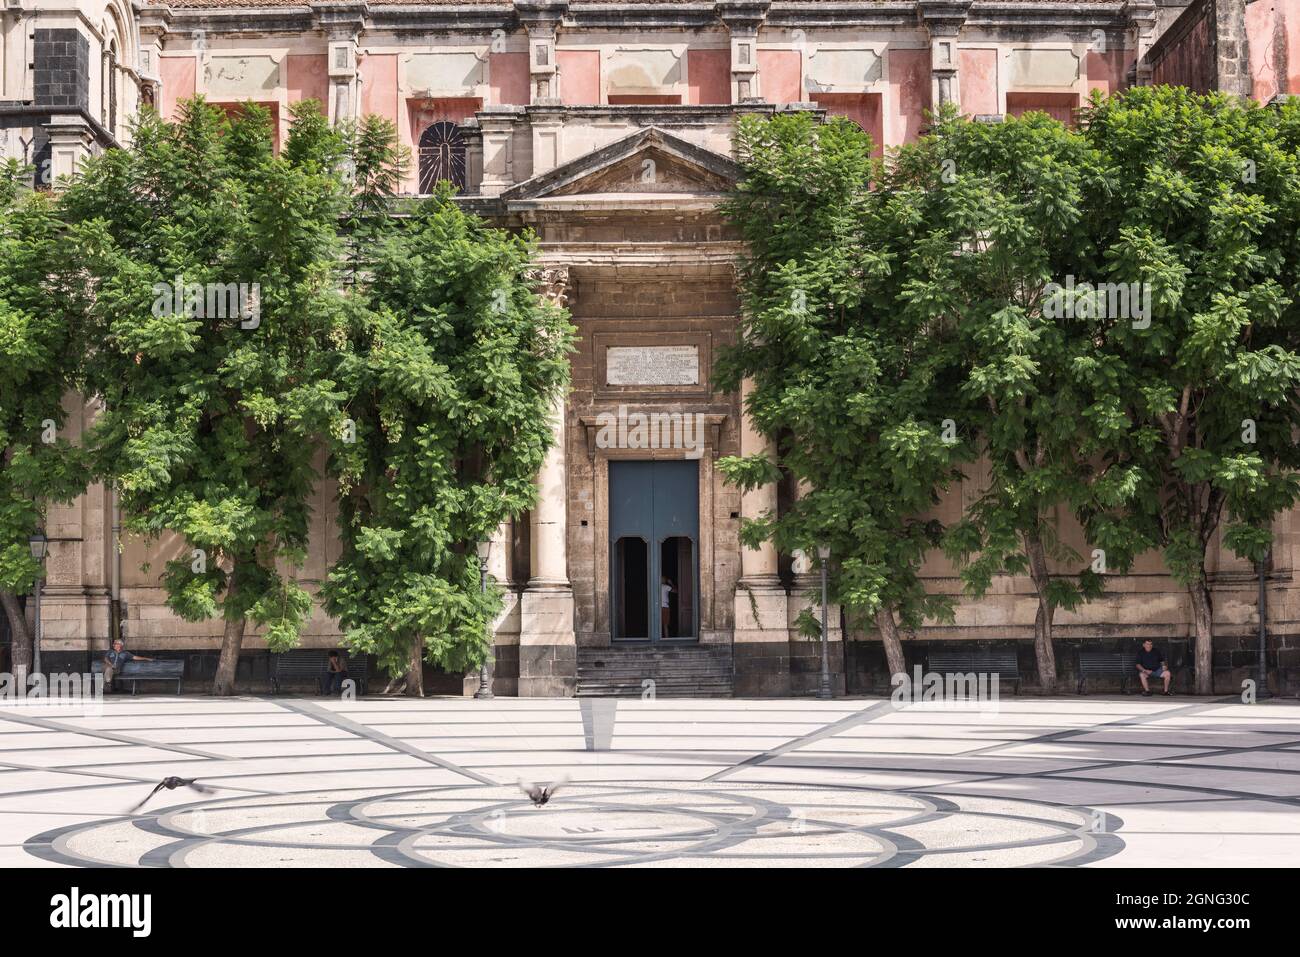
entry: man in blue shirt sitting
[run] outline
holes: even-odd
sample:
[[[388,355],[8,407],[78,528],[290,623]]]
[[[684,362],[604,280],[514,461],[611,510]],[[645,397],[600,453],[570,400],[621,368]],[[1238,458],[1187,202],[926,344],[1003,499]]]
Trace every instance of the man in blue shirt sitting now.
[[[1152,640],[1148,639],[1142,643],[1142,647],[1138,652],[1136,658],[1136,666],[1143,689],[1142,696],[1151,696],[1151,691],[1148,684],[1148,677],[1163,678],[1163,694],[1167,696],[1172,694],[1170,687],[1172,675],[1161,653],[1154,648]]]

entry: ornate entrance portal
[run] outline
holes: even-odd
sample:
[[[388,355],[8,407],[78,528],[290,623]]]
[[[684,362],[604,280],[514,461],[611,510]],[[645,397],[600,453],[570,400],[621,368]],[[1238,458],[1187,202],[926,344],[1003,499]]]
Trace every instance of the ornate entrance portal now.
[[[656,461],[617,461],[609,463],[609,535],[611,582],[612,638],[617,641],[698,641],[699,474],[697,461],[660,460]]]

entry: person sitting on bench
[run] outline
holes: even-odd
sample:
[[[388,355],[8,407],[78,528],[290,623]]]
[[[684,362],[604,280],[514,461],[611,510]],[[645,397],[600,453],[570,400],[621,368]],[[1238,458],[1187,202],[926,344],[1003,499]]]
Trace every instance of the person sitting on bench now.
[[[1155,649],[1151,640],[1147,639],[1143,643],[1136,657],[1136,665],[1143,690],[1142,696],[1151,696],[1151,691],[1148,684],[1148,676],[1163,678],[1163,695],[1171,695],[1170,686],[1172,675],[1161,653]]]
[[[337,650],[332,650],[328,656],[326,673],[324,677],[324,692],[326,696],[332,695],[337,687],[341,693],[344,681],[348,676],[348,672]]]
[[[115,673],[121,670],[126,663],[133,660],[140,661],[152,661],[153,659],[147,657],[134,655],[132,652],[125,650],[124,642],[120,637],[112,641],[111,648],[105,655],[103,662],[104,688],[106,693],[114,692],[113,681]]]

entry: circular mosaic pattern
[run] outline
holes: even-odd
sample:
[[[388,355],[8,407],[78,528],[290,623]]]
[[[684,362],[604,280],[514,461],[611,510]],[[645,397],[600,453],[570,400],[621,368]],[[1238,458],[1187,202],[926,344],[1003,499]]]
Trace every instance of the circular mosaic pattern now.
[[[33,837],[25,845],[30,853],[56,862],[86,866],[474,867],[511,866],[884,866],[889,867],[1075,865],[1115,854],[1123,845],[1113,832],[1118,820],[1087,809],[1008,799],[812,785],[755,784],[728,782],[569,784],[546,806],[537,808],[513,786],[467,784],[396,791],[339,791],[213,799],[147,814],[73,826]]]

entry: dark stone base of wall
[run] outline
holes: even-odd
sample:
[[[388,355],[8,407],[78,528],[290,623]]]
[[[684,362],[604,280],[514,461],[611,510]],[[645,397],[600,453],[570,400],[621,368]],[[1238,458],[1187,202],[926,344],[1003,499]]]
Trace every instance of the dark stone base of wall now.
[[[519,671],[518,645],[500,645],[493,648],[493,658],[488,667],[488,685],[494,696],[512,697],[517,695]],[[472,697],[481,687],[480,671],[476,669],[464,672],[448,672],[436,668],[432,669],[426,668],[425,687],[427,694]]]
[[[1244,679],[1257,680],[1258,640],[1252,637],[1217,637],[1213,654],[1215,695],[1241,694]],[[1020,693],[1040,692],[1033,641],[930,641],[918,640],[902,642],[909,673],[918,665],[924,670],[931,649],[951,649],[955,646],[1004,649],[1015,645],[1021,678]],[[846,643],[848,694],[889,694],[892,689],[881,641],[850,641]],[[1082,651],[1136,654],[1141,642],[1132,638],[1061,639],[1053,642],[1057,669],[1057,694],[1074,694],[1078,684],[1078,655]],[[1300,693],[1300,636],[1274,635],[1268,640],[1267,661],[1270,693],[1289,696]],[[1159,639],[1155,644],[1166,656],[1175,672],[1172,690],[1180,694],[1193,694],[1194,683],[1192,643],[1190,639]],[[1119,678],[1088,678],[1084,693],[1114,694],[1122,690]],[[1127,692],[1141,689],[1136,674],[1127,681]]]
[[[739,642],[733,644],[733,696],[746,697],[789,696],[792,692],[790,661],[790,645],[788,641],[767,642]]]
[[[787,640],[768,642],[746,642],[733,644],[734,677],[733,682],[733,697],[802,696],[816,695],[820,685],[821,665],[821,647],[819,642],[807,640]],[[833,641],[828,647],[828,659],[831,693],[838,696],[846,693],[843,644]]]
[[[572,644],[555,645],[521,644],[518,650],[518,663],[517,696],[522,697],[573,697],[577,692],[577,646]]]

